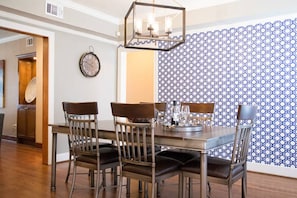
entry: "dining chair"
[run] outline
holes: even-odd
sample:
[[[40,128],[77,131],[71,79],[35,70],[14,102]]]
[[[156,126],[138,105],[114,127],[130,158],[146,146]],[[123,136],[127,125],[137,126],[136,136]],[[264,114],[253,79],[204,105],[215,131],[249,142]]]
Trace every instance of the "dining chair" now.
[[[182,102],[180,106],[187,105],[189,106],[191,115],[190,116],[191,121],[195,124],[201,124],[205,126],[212,126],[215,103],[194,103]]]
[[[118,103],[111,103],[112,114],[114,117],[114,122],[115,126],[117,143],[119,152],[120,170],[120,177],[118,193],[118,197],[121,197],[122,192],[123,178],[140,180],[145,183],[145,196],[148,196],[148,183],[152,183],[151,193],[151,197],[157,197],[157,183],[167,178],[175,176],[179,174],[178,170],[180,165],[177,161],[167,158],[155,155],[155,144],[154,140],[155,124],[155,109],[153,103],[140,103],[136,104]],[[128,120],[135,118],[140,118],[149,119],[151,122],[141,123],[129,122]]]
[[[145,103],[149,103],[154,104],[155,112],[155,119],[158,124],[160,124],[164,123],[166,111],[167,109],[167,103],[165,102],[140,102],[141,104]],[[150,120],[148,119],[136,118],[130,121],[134,122],[150,122]],[[162,149],[162,147],[158,145],[156,145],[155,148],[155,153],[157,153],[161,151]],[[142,192],[142,183],[143,182],[139,181],[139,192]],[[148,152],[150,152],[149,149]],[[158,193],[159,195],[159,190]],[[129,180],[128,181],[129,183]]]
[[[251,132],[252,130],[254,120],[256,116],[257,107],[248,105],[239,105],[238,108],[236,130],[232,150],[231,159],[225,159],[217,157],[208,156],[207,161],[207,168],[208,182],[215,183],[224,184],[228,186],[228,197],[231,198],[232,196],[232,184],[241,179],[242,181],[242,197],[246,198],[247,194],[247,181],[246,164]],[[200,159],[195,159],[180,167],[182,174],[182,184],[183,198],[186,194],[185,190],[186,182],[186,178],[200,178]],[[192,197],[192,185],[190,185],[189,190],[190,197]]]
[[[165,102],[140,102],[140,104],[154,104],[155,110],[155,119],[158,123],[162,123],[164,121],[165,117],[165,116],[167,105]],[[134,119],[130,119],[130,121],[135,122],[150,122],[150,120],[149,119],[139,118],[132,118]]]
[[[212,119],[214,111],[214,108],[215,104],[213,103],[190,103],[182,102],[181,105],[188,105],[190,109],[191,117],[191,119],[197,119],[199,123],[206,124],[206,122],[209,122],[210,126],[212,125]],[[158,153],[158,155],[172,158],[176,160],[177,160],[183,164],[187,163],[187,162],[196,158],[199,158],[200,156],[199,152],[195,151],[191,151],[178,148],[168,148],[168,149],[161,151],[163,152]]]
[[[65,179],[65,183],[68,183],[69,176],[72,174],[71,171],[71,167],[73,155],[73,150],[72,146],[74,144],[71,142],[70,135],[67,135],[68,140],[69,156],[68,165],[67,174]],[[68,115],[66,110],[67,108],[68,103],[71,103],[69,102],[63,101],[62,103],[62,107],[64,115],[65,123],[68,124]],[[113,149],[117,147],[112,143],[103,142],[99,142],[99,147],[110,147]],[[106,186],[106,177],[105,170],[102,170],[102,175],[103,185]],[[116,173],[117,174],[116,170],[112,170],[113,173],[114,171],[114,178],[116,178]],[[91,182],[91,186],[94,186],[93,182]],[[114,184],[116,184],[116,179],[114,180]],[[90,172],[87,173],[90,175]]]
[[[108,147],[99,147],[98,128],[98,122],[97,118],[98,112],[97,102],[85,102],[81,103],[68,103],[65,107],[66,112],[69,125],[70,135],[70,140],[72,144],[73,162],[73,175],[71,189],[69,196],[71,198],[74,190],[77,174],[77,167],[83,167],[89,169],[91,172],[91,182],[94,178],[94,172],[97,171],[95,183],[96,198],[99,196],[99,190],[104,186],[102,182],[99,186],[100,178],[100,170],[104,170],[108,168],[112,168],[116,169],[119,164],[118,155],[117,149]]]

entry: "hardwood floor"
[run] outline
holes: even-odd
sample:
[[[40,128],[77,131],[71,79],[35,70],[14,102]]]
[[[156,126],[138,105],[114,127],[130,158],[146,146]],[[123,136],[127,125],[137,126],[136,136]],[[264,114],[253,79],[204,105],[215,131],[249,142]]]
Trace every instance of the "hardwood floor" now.
[[[67,169],[67,163],[65,162],[57,164],[57,187],[56,192],[50,192],[50,179],[51,167],[46,165],[42,165],[42,153],[40,148],[35,148],[28,145],[18,144],[12,141],[6,140],[2,140],[0,147],[0,197],[3,198],[19,197],[30,198],[46,198],[50,197],[61,198],[68,197],[71,184],[71,177],[68,184],[64,183]],[[249,172],[248,175],[248,198],[297,198],[297,179],[287,178]],[[169,180],[166,180],[161,189],[161,198],[173,198],[177,197],[178,188],[177,181],[177,176]],[[87,188],[83,189],[81,187],[88,187],[88,175],[80,175],[78,184],[80,185],[80,189],[74,191],[74,198],[79,197],[83,197],[85,198],[94,196],[93,191]],[[227,190],[226,186],[216,184],[212,184],[212,198],[220,198],[227,197]],[[105,198],[112,198],[116,197],[116,188],[109,188],[100,192],[100,197]],[[142,197],[137,190],[137,182],[132,180],[131,198]],[[233,198],[240,198],[240,182],[237,182],[233,188]],[[199,197],[199,185],[197,180],[195,180],[194,193],[194,197]],[[125,197],[125,188],[124,188],[122,197]],[[107,183],[110,184],[110,177],[108,177]],[[83,169],[79,171],[84,171]]]

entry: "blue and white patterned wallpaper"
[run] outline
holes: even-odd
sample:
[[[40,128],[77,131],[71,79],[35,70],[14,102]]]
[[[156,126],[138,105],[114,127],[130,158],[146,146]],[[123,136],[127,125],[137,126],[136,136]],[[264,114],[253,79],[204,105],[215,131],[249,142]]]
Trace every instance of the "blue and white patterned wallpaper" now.
[[[238,104],[253,104],[258,106],[257,118],[251,140],[250,152],[248,160],[252,162],[285,167],[297,168],[296,147],[296,84],[297,76],[296,72],[297,56],[297,19],[286,19],[288,20],[277,21],[203,32],[188,34],[184,44],[168,52],[159,52],[158,57],[158,100],[168,102],[171,106],[172,100],[194,102],[215,102],[214,125],[229,126],[234,126]],[[228,154],[218,152],[223,156]]]

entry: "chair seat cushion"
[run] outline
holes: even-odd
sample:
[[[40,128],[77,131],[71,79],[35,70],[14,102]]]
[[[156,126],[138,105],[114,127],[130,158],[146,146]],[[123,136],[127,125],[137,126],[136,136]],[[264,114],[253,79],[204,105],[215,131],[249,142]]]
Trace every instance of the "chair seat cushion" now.
[[[116,162],[120,161],[119,160],[118,155],[118,151],[116,148],[110,147],[100,147],[99,151],[100,153],[100,164],[106,164]],[[78,161],[90,163],[96,164],[97,157],[95,152],[94,155],[80,155],[76,160]]]
[[[102,147],[108,147],[117,148],[116,145],[115,145],[111,143],[104,142],[100,142],[99,145],[100,149]]]
[[[100,142],[99,144],[99,148],[108,147],[112,148],[117,149],[117,146],[111,143],[104,142]],[[70,152],[73,152],[73,147],[70,147]],[[93,145],[93,149],[96,149],[96,145]]]
[[[155,153],[157,153],[161,151],[161,146],[155,146]],[[148,146],[147,149],[147,154],[151,154],[152,152],[151,146]],[[141,151],[140,149],[141,153],[142,156],[144,152],[144,151],[143,147],[141,147]],[[138,148],[134,147],[136,155],[138,154],[137,149]],[[130,146],[130,149],[129,147],[130,151],[133,147]]]
[[[155,174],[156,176],[160,176],[162,175],[179,169],[179,167],[181,164],[175,160],[165,157],[160,156],[156,156],[155,161],[156,159],[156,165]],[[129,164],[127,164],[123,166],[123,170],[149,176],[153,175],[152,174],[152,169],[151,167],[147,167]]]
[[[200,158],[200,153],[196,151],[185,150],[181,149],[167,149],[169,150],[162,151],[157,154],[159,156],[167,157],[172,159],[176,160],[181,163],[184,164],[190,161],[191,160],[198,158]]]
[[[208,163],[207,172],[208,176],[216,177],[221,178],[228,178],[229,176],[230,167],[231,161],[229,160],[224,159],[216,157],[208,157],[207,161]],[[181,170],[198,174],[200,174],[200,159],[194,159],[196,160],[192,160],[184,165],[180,167]],[[243,171],[244,167],[242,166],[237,166],[232,170],[232,174],[235,175]]]

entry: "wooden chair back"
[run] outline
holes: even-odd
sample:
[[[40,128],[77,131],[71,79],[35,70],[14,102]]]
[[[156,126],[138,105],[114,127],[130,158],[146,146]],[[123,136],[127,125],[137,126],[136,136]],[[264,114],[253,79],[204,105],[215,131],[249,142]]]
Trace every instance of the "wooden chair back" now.
[[[62,102],[62,107],[64,115],[65,122],[68,123],[68,121],[67,110],[66,112],[68,102],[64,102],[66,101]]]
[[[167,107],[167,103],[163,102],[155,102],[154,105],[155,103],[155,108],[160,112],[165,112]]]
[[[190,111],[192,112],[199,113],[214,113],[214,108],[215,104],[213,103],[192,103],[182,102],[181,105],[188,105],[190,107]]]
[[[242,197],[246,197],[247,191],[246,163],[250,139],[250,135],[252,130],[254,120],[256,116],[257,106],[239,105],[238,108],[236,130],[233,144],[232,151],[231,159],[224,158],[213,156],[208,156],[207,161],[208,165],[207,166],[208,181],[228,185],[228,198],[232,197],[232,184],[241,179],[243,184],[241,185],[242,191]],[[200,178],[200,161],[194,160],[185,165],[181,167],[183,176],[182,186],[183,193],[181,194],[185,195],[186,190],[185,189],[186,182],[185,177],[196,178]],[[190,197],[192,194],[192,187],[193,186],[189,185],[189,191]],[[209,192],[211,192],[210,185],[209,186]]]
[[[74,158],[82,154],[93,153],[97,153],[99,157],[99,148],[98,133],[93,132],[98,130],[98,123],[97,119],[98,111],[97,102],[74,103],[68,102],[70,103],[65,103],[65,110],[69,124],[70,132],[70,141],[71,141]]]
[[[99,141],[98,122],[97,118],[98,114],[98,109],[97,102],[90,102],[76,103],[68,102],[63,104],[63,106],[65,109],[67,117],[69,123],[70,135],[70,139],[72,147],[71,149],[73,154],[73,179],[70,193],[69,197],[71,197],[75,188],[75,184],[78,166],[83,167],[89,169],[91,186],[94,186],[96,193],[96,198],[99,197],[99,193],[100,189],[106,185],[105,180],[105,170],[108,168],[116,169],[119,163],[118,158],[118,151],[112,147],[99,147]],[[94,173],[97,169],[96,180],[94,178],[95,174]],[[102,180],[101,175],[100,170],[102,170]],[[114,182],[116,182],[116,174],[115,176]]]
[[[147,192],[148,187],[147,183],[151,183],[151,197],[157,197],[157,183],[167,178],[177,175],[179,172],[180,163],[172,159],[156,156],[155,148],[156,149],[154,140],[155,128],[155,103],[149,103],[127,104],[121,103],[111,103],[112,112],[114,119],[117,143],[120,157],[120,182],[119,186],[118,197],[122,196],[121,195],[122,178],[127,177],[127,191],[129,188],[130,177],[131,178],[145,182],[145,192]],[[149,121],[140,123],[123,121],[122,118],[129,118],[124,120],[134,120],[137,118]]]
[[[211,126],[212,126],[212,122],[213,118],[215,104],[213,103],[192,103],[182,102],[181,105],[188,105],[190,108],[191,116],[191,120],[200,124],[207,125],[207,124]]]
[[[125,166],[130,164],[149,167],[154,168],[155,157],[154,136],[154,123],[153,121],[155,116],[154,104],[152,103],[126,104],[122,103],[111,103],[112,113],[114,119],[116,130],[117,145],[122,145],[118,146],[120,158],[120,163],[121,167]],[[129,122],[122,121],[118,118],[127,118],[132,119],[136,118],[149,119],[153,122],[141,123]]]
[[[153,157],[155,155],[154,140],[154,118],[155,112],[153,103],[128,104],[120,103],[111,103],[112,113],[114,117],[115,126],[117,139],[117,145],[122,145],[117,149],[120,149],[119,156],[120,154],[120,163],[125,164],[138,164],[141,166],[152,166],[154,159],[148,160],[148,153],[151,153]],[[141,123],[129,122],[123,121],[118,118],[128,118],[130,121],[137,118],[151,120],[151,122]],[[149,137],[148,134],[152,134]]]
[[[243,105],[239,105],[238,110],[237,117],[237,121],[236,132],[233,145],[231,164],[231,168],[233,168],[236,166],[238,166],[246,163],[248,151],[250,140],[250,136],[252,129],[254,120],[256,116],[257,108],[256,106]]]

